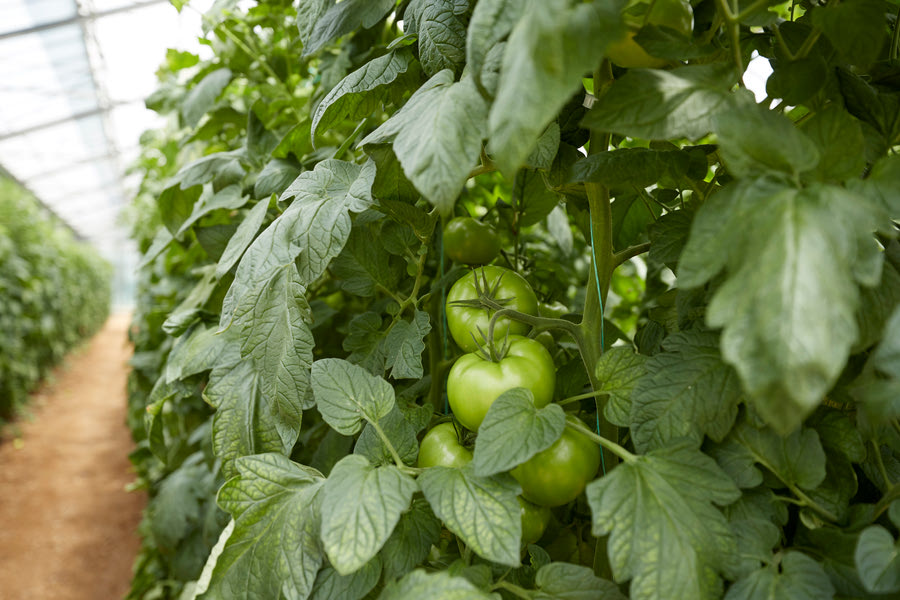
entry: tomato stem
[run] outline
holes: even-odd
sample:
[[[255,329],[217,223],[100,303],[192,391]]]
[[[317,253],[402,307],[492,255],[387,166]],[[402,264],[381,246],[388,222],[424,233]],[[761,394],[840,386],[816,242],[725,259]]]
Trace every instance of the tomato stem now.
[[[584,426],[567,421],[566,426],[588,437],[603,448],[611,452],[626,462],[633,462],[639,457],[618,444],[598,434]]]

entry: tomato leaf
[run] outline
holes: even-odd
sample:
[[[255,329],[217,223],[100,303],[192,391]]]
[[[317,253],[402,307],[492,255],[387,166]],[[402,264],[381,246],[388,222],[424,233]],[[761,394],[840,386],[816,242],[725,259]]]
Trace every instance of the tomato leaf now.
[[[390,535],[403,512],[408,508],[413,494],[418,488],[414,479],[403,473],[395,465],[373,467],[365,457],[357,455],[349,455],[336,464],[324,485],[322,510],[322,543],[330,562],[339,574],[347,575],[361,568],[376,555]]]
[[[834,589],[821,565],[804,554],[796,551],[786,551],[781,560],[780,571],[777,565],[766,566],[735,582],[725,596],[725,600],[821,600],[833,598]]]
[[[486,122],[487,108],[470,77],[455,83],[452,71],[444,70],[437,73],[415,92],[406,104],[378,129],[363,139],[360,145],[374,144],[392,141],[394,151],[405,174],[426,199],[443,213],[449,213],[455,203],[480,155],[482,138]],[[429,123],[429,127],[423,130],[420,123]]]
[[[682,332],[668,336],[663,343],[663,350],[646,360],[646,373],[635,383],[631,396],[631,429],[636,449],[642,452],[665,446],[674,439],[685,437],[693,439],[699,444],[705,434],[719,442],[729,433],[737,415],[738,405],[742,398],[742,391],[735,371],[723,362],[719,352],[718,336],[712,333]]]
[[[425,349],[425,338],[431,330],[431,326],[427,312],[416,310],[412,321],[401,320],[396,323],[385,340],[385,350],[387,354],[387,366],[391,368],[391,376],[395,379],[420,379],[424,373],[422,362],[422,355]]]
[[[880,525],[873,525],[863,530],[859,538],[855,553],[855,562],[860,578],[868,591],[876,593],[888,593],[900,591],[900,541],[895,542],[890,532]]]
[[[262,454],[240,458],[235,462],[240,475],[228,481],[219,492],[217,503],[235,519],[234,529],[215,565],[205,599],[212,600],[238,597],[247,598],[273,598],[281,595],[290,600],[302,600],[309,596],[324,558],[319,538],[320,530],[323,478],[316,470],[296,464],[279,454]]]
[[[339,359],[323,359],[312,363],[312,386],[318,410],[329,425],[344,435],[352,435],[360,431],[363,421],[377,422],[391,411],[395,404],[393,388],[382,378],[371,375],[363,368]]]
[[[593,514],[593,534],[599,536],[609,534],[608,552],[613,575],[620,582],[631,579],[631,598],[638,600],[659,600],[676,597],[702,600],[720,598],[722,587],[719,573],[728,571],[736,553],[735,539],[724,517],[712,504],[727,505],[741,496],[731,480],[718,467],[712,459],[696,450],[690,442],[654,451],[621,464],[605,476],[587,485],[587,498]]]
[[[825,181],[841,181],[857,177],[862,173],[865,166],[865,142],[860,124],[849,113],[835,105],[830,104],[804,124],[802,131],[816,144],[820,157],[817,165],[811,174]]]
[[[192,227],[198,220],[212,212],[220,209],[233,210],[243,207],[249,199],[242,195],[240,185],[230,185],[214,193],[212,185],[205,184],[201,195],[194,204],[191,214],[182,222],[179,228],[174,234],[176,238],[180,239],[186,231]]]
[[[746,423],[742,423],[735,427],[732,436],[752,453],[756,461],[767,468],[786,484],[809,490],[816,488],[825,478],[825,470],[826,458],[817,431],[807,428],[799,429],[784,438],[771,428],[757,429]]]
[[[383,564],[378,556],[350,575],[341,575],[334,568],[327,566],[320,569],[309,600],[360,600],[373,589],[380,579]]]
[[[216,100],[232,79],[232,71],[226,67],[208,72],[188,93],[181,106],[181,115],[185,125],[189,127],[195,127],[200,120],[215,104]]]
[[[733,76],[730,68],[715,64],[683,67],[670,71],[645,69],[630,70],[610,87],[593,106],[582,121],[582,126],[645,139],[663,139],[684,137],[696,140],[713,130],[713,118],[719,113],[731,110],[731,97],[728,92]]]
[[[838,5],[830,5],[826,7],[817,7],[812,13],[812,23],[821,30],[846,61],[854,65],[866,66],[878,59],[880,51],[886,40],[886,31],[882,24],[885,8],[883,4],[874,0],[848,0]]]
[[[449,69],[458,74],[465,63],[466,53],[465,45],[467,32],[466,25],[469,6],[468,0],[412,0],[404,13],[404,22],[407,26],[407,31],[418,36],[419,59],[425,72],[431,76],[444,69]]]
[[[587,600],[591,599],[614,600],[626,600],[625,596],[621,593],[615,583],[595,576],[591,569],[584,566],[560,562],[552,562],[539,568],[535,576],[535,584],[538,590],[533,596],[534,600]]]
[[[489,118],[489,151],[503,172],[511,176],[526,160],[549,123],[553,121],[574,92],[580,88],[582,75],[595,67],[599,56],[608,44],[625,33],[617,4],[612,2],[570,5],[567,0],[529,1],[528,8],[512,30],[505,48],[499,85]]]
[[[416,429],[396,403],[393,408],[386,416],[382,417],[378,424],[404,462],[408,464],[415,464],[419,447],[416,438]],[[367,458],[375,465],[393,463],[393,456],[371,423],[367,423],[357,441],[354,452]]]
[[[550,446],[560,437],[565,427],[565,416],[561,407],[553,403],[539,409],[535,407],[532,392],[524,388],[514,388],[501,394],[491,405],[479,429],[473,456],[474,473],[482,478],[509,470]]]
[[[269,203],[267,200],[262,200],[248,212],[229,241],[216,267],[216,277],[220,278],[228,272],[240,259],[257,234],[261,225],[265,219]]]
[[[721,344],[723,358],[737,369],[745,389],[760,414],[783,434],[792,431],[821,401],[842,370],[858,333],[855,316],[859,301],[858,282],[871,286],[879,282],[881,254],[871,233],[879,226],[878,216],[861,198],[837,187],[816,185],[801,191],[766,178],[749,180],[730,186],[710,198],[699,211],[678,267],[679,284],[685,287],[699,286],[727,265],[727,278],[714,294],[708,309],[707,324],[723,328]]]
[[[320,130],[326,131],[344,119],[361,120],[381,105],[389,92],[385,87],[401,80],[403,75],[410,72],[412,57],[408,49],[400,49],[367,62],[363,66],[349,74],[334,87],[316,107],[312,119],[310,135],[313,139]]]
[[[519,546],[521,538],[521,509],[516,497],[522,489],[511,476],[504,474],[499,476],[483,477],[476,476],[470,465],[463,468],[433,467],[426,470],[418,479],[421,489],[436,515],[450,531],[457,535],[479,556],[503,565],[519,566]]]
[[[600,357],[595,368],[595,373],[600,385],[600,390],[608,394],[609,399],[604,410],[604,416],[611,422],[622,427],[630,426],[631,398],[633,389],[638,380],[646,371],[646,357],[636,353],[630,348],[623,346],[611,348]]]
[[[426,558],[433,544],[437,543],[441,534],[441,523],[434,515],[428,503],[424,498],[419,497],[413,499],[410,509],[402,515],[393,532],[384,545],[381,554],[385,576],[388,580],[398,578],[410,571]]]
[[[274,158],[266,163],[261,172],[260,171],[254,184],[254,198],[266,199],[273,194],[280,195],[300,174],[303,170],[301,166],[293,160],[282,158]]]
[[[388,584],[380,595],[378,600],[407,600],[411,598],[441,598],[441,600],[490,600],[493,596],[476,588],[468,579],[460,576],[455,576],[445,571],[429,573],[421,569],[417,569],[406,574],[402,579]]]
[[[467,68],[480,75],[481,70],[489,51],[499,42],[509,34],[513,27],[526,11],[529,3],[518,0],[480,0],[474,7],[467,30],[466,49],[466,60]]]
[[[315,26],[306,25],[305,31],[309,35],[304,44],[302,57],[306,57],[317,52],[334,39],[347,34],[358,28],[371,28],[389,13],[395,4],[395,0],[347,0],[337,3],[326,3],[330,5],[324,12],[318,5],[306,10],[307,24],[315,17]]]
[[[618,188],[647,187],[659,181],[661,177],[680,178],[686,175],[690,166],[690,157],[687,152],[680,150],[654,150],[646,148],[621,148],[590,155],[576,161],[572,168],[570,182],[591,182],[602,183],[608,187]]]

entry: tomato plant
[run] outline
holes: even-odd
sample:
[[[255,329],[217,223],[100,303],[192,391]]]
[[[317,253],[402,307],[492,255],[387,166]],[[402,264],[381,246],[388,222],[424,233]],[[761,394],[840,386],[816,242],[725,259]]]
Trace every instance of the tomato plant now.
[[[533,544],[539,541],[543,535],[552,517],[552,513],[547,507],[534,504],[519,496],[518,499],[521,509],[522,535],[522,544]]]
[[[510,335],[507,339],[506,347],[500,350],[501,356],[492,357],[489,352],[472,352],[459,357],[450,370],[447,381],[447,396],[450,407],[461,424],[472,431],[477,430],[494,400],[505,391],[518,387],[532,391],[534,405],[539,408],[549,403],[553,397],[556,377],[553,359],[545,347],[538,341],[520,336]]]
[[[134,236],[142,251],[129,415],[138,447],[131,459],[150,498],[131,598],[210,600],[220,598],[361,599],[594,597],[643,599],[762,600],[773,592],[797,600],[888,598],[900,592],[895,559],[900,517],[900,374],[895,341],[900,338],[900,204],[897,4],[878,0],[760,2],[555,0],[328,0],[257,2],[217,2],[203,20],[206,57],[170,52],[149,105],[163,115],[166,128],[146,134],[136,170],[144,176],[132,210]],[[469,353],[504,344],[551,336],[555,385],[533,365],[523,369],[542,397],[507,382],[479,392],[487,377],[456,377],[463,367],[502,369]],[[447,254],[440,224],[464,212],[502,225],[503,252],[472,272]],[[425,468],[435,430],[453,414],[472,428],[473,459],[462,468]],[[522,517],[521,493],[557,505],[542,537]],[[650,56],[617,57],[621,42]],[[756,80],[762,60],[773,70],[764,86]],[[564,303],[567,312],[539,308],[538,300]]]
[[[483,265],[489,263],[499,254],[501,246],[499,236],[489,225],[470,217],[454,217],[445,227],[443,233],[443,242],[446,255],[454,261],[464,264],[475,265]]]
[[[450,289],[447,295],[447,318],[450,334],[459,347],[466,352],[474,352],[484,342],[495,310],[481,306],[473,306],[467,303],[477,303],[480,292],[489,294],[499,306],[528,314],[537,314],[538,310],[537,298],[530,284],[518,273],[502,267],[489,265],[475,270],[458,280]],[[495,339],[501,339],[508,334],[522,335],[528,332],[530,328],[528,324],[501,316],[496,321],[493,334]]]

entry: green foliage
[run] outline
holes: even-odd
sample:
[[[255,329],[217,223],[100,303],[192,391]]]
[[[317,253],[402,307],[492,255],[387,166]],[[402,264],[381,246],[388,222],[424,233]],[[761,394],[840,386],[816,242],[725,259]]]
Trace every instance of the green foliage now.
[[[0,423],[13,417],[27,399],[28,395],[70,349],[91,335],[104,323],[110,309],[112,269],[92,248],[79,241],[54,218],[42,211],[34,198],[12,181],[0,177]]]
[[[900,483],[900,253],[896,225],[900,212],[900,96],[895,1],[693,2],[693,34],[633,20],[649,7],[597,0],[316,0],[299,2],[217,3],[203,21],[212,59],[170,52],[149,105],[170,118],[167,129],[145,133],[131,227],[143,251],[128,418],[139,446],[131,458],[152,498],[130,599],[580,598],[655,600],[674,598],[884,598],[896,594]],[[465,350],[502,360],[508,322],[542,343],[556,372],[552,403],[537,409],[528,389],[499,389],[477,432],[460,429],[447,396],[447,374]],[[521,485],[510,473],[575,435],[599,461],[585,460],[587,490],[557,508],[538,543],[523,545]],[[515,271],[536,294],[523,309],[523,291],[488,287],[449,257],[441,232],[453,217],[470,217],[502,247],[487,270]],[[443,422],[467,465],[417,467],[420,439]],[[630,35],[661,67],[627,70],[605,59],[607,48]],[[739,82],[752,52],[770,59],[769,99],[758,104]],[[543,471],[557,482],[582,474],[554,463]],[[473,282],[462,303],[446,303],[455,282]],[[466,345],[486,338],[494,314],[493,348]],[[468,326],[452,316],[471,312]]]

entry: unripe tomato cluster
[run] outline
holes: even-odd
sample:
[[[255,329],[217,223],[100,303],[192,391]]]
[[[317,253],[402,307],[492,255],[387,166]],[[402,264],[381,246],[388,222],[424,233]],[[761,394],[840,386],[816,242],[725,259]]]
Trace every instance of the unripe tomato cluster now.
[[[525,336],[531,328],[527,324],[502,316],[495,321],[492,336],[489,330],[494,311],[477,305],[480,292],[485,293],[502,307],[537,316],[540,305],[531,286],[520,274],[502,267],[489,265],[474,270],[457,281],[448,292],[446,310],[450,335],[464,353],[455,362],[448,375],[447,386],[448,403],[457,422],[470,431],[477,432],[491,405],[502,393],[514,388],[530,389],[538,409],[553,401],[556,377],[554,361],[548,349],[540,342]],[[533,543],[541,538],[550,519],[550,508],[572,502],[596,474],[600,460],[600,450],[591,439],[567,427],[554,444],[513,469],[510,473],[521,484],[523,491],[519,499],[522,509],[523,543]],[[423,468],[438,466],[461,468],[472,460],[472,451],[462,443],[463,430],[452,422],[443,422],[428,431],[421,442],[418,463]]]

